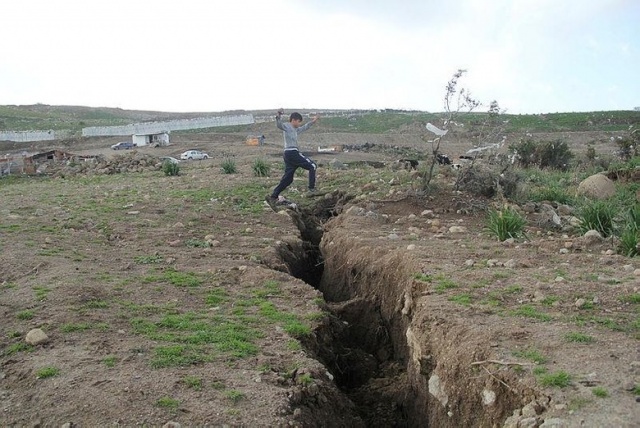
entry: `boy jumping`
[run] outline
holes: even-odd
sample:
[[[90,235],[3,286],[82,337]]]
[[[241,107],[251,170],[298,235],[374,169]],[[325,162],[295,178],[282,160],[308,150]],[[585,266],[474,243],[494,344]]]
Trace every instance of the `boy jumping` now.
[[[277,205],[288,205],[292,204],[280,195],[293,181],[295,172],[298,168],[303,168],[309,172],[309,176],[308,191],[311,193],[315,192],[316,172],[317,167],[316,163],[301,154],[298,145],[298,135],[307,130],[318,121],[318,116],[314,116],[311,121],[303,125],[302,123],[303,119],[300,113],[295,112],[290,115],[289,124],[280,120],[285,110],[281,109],[277,111],[276,120],[276,126],[283,131],[284,141],[284,152],[283,156],[285,164],[285,171],[280,182],[266,199],[269,205],[273,208]]]

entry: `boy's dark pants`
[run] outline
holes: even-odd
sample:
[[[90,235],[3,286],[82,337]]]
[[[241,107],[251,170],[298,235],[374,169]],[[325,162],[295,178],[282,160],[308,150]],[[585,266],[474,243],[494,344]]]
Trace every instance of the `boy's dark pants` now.
[[[303,168],[309,172],[309,189],[315,189],[316,173],[317,165],[310,159],[304,156],[297,150],[285,150],[283,157],[285,164],[285,172],[280,182],[272,193],[272,197],[277,198],[281,192],[285,190],[293,181],[295,172],[299,168]]]

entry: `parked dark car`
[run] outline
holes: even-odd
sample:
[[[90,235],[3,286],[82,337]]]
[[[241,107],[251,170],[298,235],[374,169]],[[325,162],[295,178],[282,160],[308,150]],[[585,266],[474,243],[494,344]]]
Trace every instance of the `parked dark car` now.
[[[116,150],[122,150],[122,149],[126,150],[131,149],[135,147],[135,144],[134,144],[130,142],[120,142],[111,146],[111,149]]]

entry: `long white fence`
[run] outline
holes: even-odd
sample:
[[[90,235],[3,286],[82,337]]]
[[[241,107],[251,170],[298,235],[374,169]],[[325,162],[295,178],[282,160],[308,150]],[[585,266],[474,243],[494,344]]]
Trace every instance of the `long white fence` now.
[[[157,122],[149,122],[120,126],[88,127],[82,129],[82,136],[106,136],[129,135],[143,135],[158,134],[173,131],[237,125],[251,124],[255,123],[253,115],[247,114],[248,115],[214,117],[176,120]]]
[[[69,137],[72,133],[71,131],[61,130],[57,131],[49,130],[41,130],[39,131],[0,131],[0,141],[28,142],[35,141],[45,141],[65,138]]]

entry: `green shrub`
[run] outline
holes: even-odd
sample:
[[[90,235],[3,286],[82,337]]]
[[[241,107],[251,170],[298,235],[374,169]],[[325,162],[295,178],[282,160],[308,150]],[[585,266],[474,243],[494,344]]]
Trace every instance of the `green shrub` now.
[[[617,209],[615,205],[602,201],[589,201],[579,210],[578,217],[580,220],[579,229],[584,233],[590,230],[597,230],[602,236],[607,237],[612,235],[614,231],[614,219],[617,213]]]
[[[222,169],[225,174],[233,174],[237,172],[237,169],[236,164],[234,160],[230,158],[226,158],[222,163],[221,165]]]
[[[162,165],[162,169],[165,175],[168,176],[178,176],[180,171],[180,168],[178,164],[169,160],[165,160]]]
[[[542,169],[546,168],[560,170],[564,171],[568,169],[570,161],[574,156],[567,143],[561,140],[557,140],[545,142],[537,142],[531,139],[522,140],[517,144],[513,144],[509,146],[509,152],[519,155],[517,157],[518,165],[526,168],[536,165]]]
[[[517,161],[520,166],[527,168],[536,164],[537,162],[537,154],[536,156],[537,145],[535,141],[531,139],[523,140],[521,139],[519,143],[515,144],[511,144],[509,147],[509,152],[513,154],[517,154]]]
[[[36,377],[39,379],[43,379],[56,376],[60,373],[59,369],[54,367],[43,367],[45,368],[38,369],[36,372]]]
[[[497,237],[500,242],[510,238],[517,238],[524,235],[524,228],[526,221],[519,213],[509,208],[506,208],[500,211],[492,209],[489,212],[487,220],[487,228],[493,235]]]
[[[571,196],[565,187],[555,186],[542,188],[532,191],[530,195],[530,199],[535,202],[539,202],[546,201],[554,202],[571,205],[573,201]]]
[[[547,168],[560,170],[564,171],[568,169],[569,164],[574,155],[567,144],[567,143],[561,140],[554,140],[543,144],[539,149],[539,162],[540,168]]]
[[[621,235],[619,244],[618,249],[618,253],[628,257],[634,257],[639,254],[638,247],[640,230],[636,225],[632,223],[628,223]]]
[[[563,388],[569,385],[571,380],[571,376],[567,373],[563,371],[560,371],[555,373],[543,374],[540,379],[543,386],[551,386]]]
[[[271,168],[269,164],[264,160],[260,158],[259,158],[254,161],[252,168],[255,176],[260,177],[265,177],[269,175]]]

